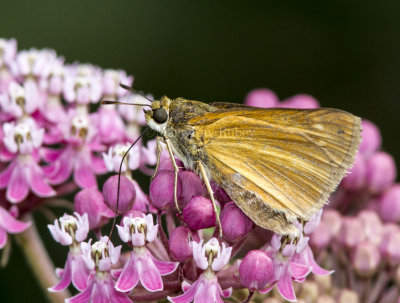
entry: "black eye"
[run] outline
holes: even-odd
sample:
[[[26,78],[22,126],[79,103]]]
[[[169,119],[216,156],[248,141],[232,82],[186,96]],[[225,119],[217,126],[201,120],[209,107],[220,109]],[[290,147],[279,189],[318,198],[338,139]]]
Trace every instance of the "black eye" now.
[[[159,109],[155,109],[153,113],[153,118],[157,123],[161,124],[167,121],[168,117],[168,114],[165,108],[157,108]]]

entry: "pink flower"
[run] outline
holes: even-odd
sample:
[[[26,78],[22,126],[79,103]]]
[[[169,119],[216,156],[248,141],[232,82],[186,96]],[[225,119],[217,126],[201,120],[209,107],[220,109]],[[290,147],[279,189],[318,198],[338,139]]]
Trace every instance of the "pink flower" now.
[[[106,69],[103,74],[102,84],[103,90],[103,95],[111,97],[121,97],[127,94],[129,92],[120,86],[121,83],[128,86],[132,86],[133,80],[133,76],[128,76],[124,70],[118,70]]]
[[[229,261],[231,255],[232,247],[227,248],[223,242],[221,246],[216,238],[212,238],[203,246],[204,239],[199,242],[201,243],[192,242],[193,248],[193,257],[198,267],[205,270],[192,285],[186,282],[182,283],[183,294],[175,297],[168,297],[168,301],[176,303],[188,303],[193,301],[195,303],[207,303],[211,302],[218,303],[223,303],[221,296],[226,298],[230,296],[232,292],[232,287],[223,291],[220,285],[219,285],[217,276],[215,275],[215,271],[220,271]]]
[[[75,212],[75,216],[65,214],[57,220],[54,221],[54,225],[47,225],[54,239],[61,244],[65,246],[68,245],[72,245],[74,242],[79,243],[85,240],[89,231],[89,225],[88,216],[85,212],[82,216]]]
[[[5,66],[10,66],[14,59],[17,51],[17,41],[14,39],[9,39],[9,40],[1,38],[0,41],[0,68],[4,67]]]
[[[71,103],[75,103],[79,105],[87,105],[90,103],[95,103],[99,101],[101,97],[102,93],[101,78],[102,80],[101,70],[97,67],[90,65],[80,65],[76,66],[70,66],[67,70],[64,85],[64,97],[67,102]]]
[[[15,219],[15,218],[12,214],[2,207],[0,207],[0,249],[4,248],[7,242],[7,233],[13,234],[20,233],[24,231],[30,226],[30,222],[23,222]]]
[[[89,278],[89,282],[85,290],[84,290],[79,294],[71,298],[65,300],[66,303],[82,303],[97,302],[120,303],[133,303],[126,294],[118,291],[114,288],[115,283],[111,275],[107,272],[92,272]]]
[[[44,169],[51,184],[59,184],[65,182],[73,172],[74,181],[80,188],[97,188],[96,174],[100,174],[105,172],[104,162],[93,153],[104,148],[95,140],[93,126],[90,122],[90,117],[83,115],[74,115],[71,111],[70,116],[70,122],[63,127],[64,137],[69,144],[60,152],[58,158]]]
[[[147,249],[145,246],[146,241],[151,243],[157,237],[158,225],[154,225],[152,215],[145,216],[139,212],[134,215],[132,214],[128,217],[124,217],[122,226],[117,225],[118,231],[122,241],[126,242],[131,241],[133,246],[133,250],[123,269],[120,273],[115,287],[119,291],[125,292],[130,291],[140,282],[144,288],[151,292],[163,290],[163,282],[161,276],[167,275],[175,271],[179,264],[178,262],[169,262],[157,260]]]
[[[0,95],[0,104],[4,111],[5,112],[16,118],[19,118],[25,115],[29,115],[33,113],[42,105],[42,101],[38,91],[38,88],[35,82],[31,81],[26,81],[23,86],[15,82],[11,82],[8,87],[8,94],[4,93]]]
[[[275,234],[274,235],[271,240],[271,246],[267,248],[267,253],[274,263],[274,278],[278,291],[285,300],[293,302],[296,301],[296,297],[292,283],[293,280],[301,282],[304,281],[305,277],[312,271],[312,266],[299,263],[293,261],[294,255],[302,252],[307,247],[308,237],[303,237],[302,230],[300,228],[300,235],[296,244],[288,243],[281,249],[282,241],[281,243],[282,236]],[[259,292],[264,293],[269,291],[273,288],[274,284],[273,283],[270,287]]]
[[[89,271],[84,264],[80,243],[85,240],[89,231],[89,224],[88,217],[86,213],[82,216],[75,212],[75,216],[64,214],[64,216],[54,221],[54,225],[47,225],[54,239],[62,245],[68,245],[70,248],[64,268],[56,270],[57,275],[61,278],[59,283],[53,287],[48,289],[49,291],[56,292],[64,290],[72,282],[75,288],[82,290],[86,288],[89,274]]]
[[[39,160],[36,151],[41,146],[44,129],[37,129],[33,120],[28,119],[23,122],[16,125],[12,123],[5,123],[3,126],[4,136],[3,141],[5,146],[11,154],[15,154],[14,158],[7,168],[0,173],[0,188],[7,188],[6,196],[8,201],[14,203],[18,203],[26,198],[30,188],[37,196],[44,197],[48,197],[56,194],[54,190],[49,186],[41,167],[37,163]]]
[[[119,144],[112,146],[108,149],[108,153],[103,153],[103,159],[108,171],[119,172],[120,167],[122,158],[129,148],[130,144],[128,143],[123,145]],[[136,144],[136,145],[132,147],[127,155],[126,155],[121,167],[121,172],[126,172],[127,168],[130,170],[137,170],[140,166],[140,145]]]
[[[84,242],[81,243],[82,255],[83,260],[86,266],[91,272],[88,278],[88,282],[86,288],[79,294],[66,300],[66,302],[73,303],[104,302],[126,303],[131,301],[126,294],[117,291],[114,286],[114,281],[110,273],[111,265],[118,262],[120,255],[121,246],[115,247],[113,245],[107,236],[104,236],[98,241],[92,244],[90,239],[88,243]]]

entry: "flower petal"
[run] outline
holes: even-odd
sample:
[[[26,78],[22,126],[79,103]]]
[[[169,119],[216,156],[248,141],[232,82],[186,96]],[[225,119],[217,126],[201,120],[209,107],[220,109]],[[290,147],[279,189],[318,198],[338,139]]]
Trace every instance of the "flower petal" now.
[[[136,257],[135,259],[134,253],[131,253],[131,255],[129,259],[126,263],[121,273],[115,286],[116,289],[121,292],[126,292],[131,290],[136,287],[139,281],[139,274],[140,266],[141,266],[140,262]]]
[[[0,207],[0,226],[1,226],[6,229],[9,233],[19,233],[25,230],[30,226],[30,222],[24,222],[16,220],[11,214],[4,209],[4,208]]]
[[[15,166],[15,162],[11,162],[13,163],[9,164],[7,168],[0,173],[0,188],[6,188],[10,181],[11,177],[13,171]]]
[[[151,255],[151,257],[153,261],[154,264],[158,270],[161,276],[167,275],[175,271],[177,268],[179,264],[179,262],[170,262],[157,260],[156,258]]]
[[[159,272],[151,257],[149,251],[146,256],[141,257],[141,265],[139,268],[139,273],[140,281],[143,287],[149,291],[152,292],[159,291],[163,290],[163,283]]]
[[[88,268],[85,265],[81,257],[81,253],[77,255],[71,256],[71,264],[72,282],[75,288],[76,288],[81,291],[85,289],[87,285],[89,274]]]
[[[68,303],[87,303],[90,301],[92,294],[93,286],[92,282],[84,291],[77,295],[71,298],[66,299],[65,302]]]
[[[199,280],[198,280],[192,284],[187,290],[184,294],[174,297],[169,297],[168,295],[167,299],[171,302],[176,303],[185,303],[192,302],[194,298],[194,296],[197,290],[198,286]],[[182,288],[184,288],[184,286],[182,283]]]
[[[13,203],[17,203],[23,200],[27,197],[29,191],[29,187],[23,171],[20,167],[16,166],[13,171],[11,177],[10,181],[8,185],[6,194],[7,200]]]
[[[30,167],[30,185],[32,192],[34,192],[37,196],[42,197],[47,197],[55,195],[56,193],[51,186],[49,186],[45,179],[43,172],[42,172],[40,167],[35,163]]]
[[[301,279],[305,277],[312,271],[312,267],[310,266],[308,266],[294,262],[290,262],[290,268],[292,275],[293,279]]]
[[[97,183],[95,175],[93,172],[91,167],[82,161],[77,161],[77,162],[74,169],[74,180],[76,184],[82,188],[92,188],[97,189]]]
[[[58,284],[48,289],[51,292],[58,292],[63,290],[68,287],[71,282],[71,276],[70,263],[70,259],[69,254],[66,262],[62,275],[61,279]]]
[[[291,302],[295,302],[296,300],[296,298],[294,290],[292,283],[292,277],[288,274],[284,274],[279,280],[277,284],[277,288],[282,297],[286,300]]]

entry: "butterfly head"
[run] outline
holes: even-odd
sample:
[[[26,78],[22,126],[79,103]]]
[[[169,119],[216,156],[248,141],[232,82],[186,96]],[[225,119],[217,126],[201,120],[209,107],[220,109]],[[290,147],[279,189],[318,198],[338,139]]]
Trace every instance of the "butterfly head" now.
[[[171,102],[169,98],[164,96],[159,100],[155,101],[151,103],[151,110],[144,110],[145,114],[145,118],[146,122],[149,127],[163,135],[165,135],[166,131],[166,127],[169,119],[169,110]]]

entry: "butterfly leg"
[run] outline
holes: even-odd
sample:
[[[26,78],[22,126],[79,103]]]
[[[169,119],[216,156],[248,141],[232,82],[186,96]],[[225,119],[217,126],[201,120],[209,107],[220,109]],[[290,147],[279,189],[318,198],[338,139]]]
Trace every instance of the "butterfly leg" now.
[[[154,174],[153,175],[151,178],[152,181],[155,177],[158,171],[160,160],[160,158],[162,150],[161,141],[162,141],[162,137],[158,136],[156,138],[156,146],[157,160]]]
[[[222,227],[219,215],[217,210],[217,206],[215,201],[212,189],[203,164],[199,161],[197,161],[197,166],[200,172],[202,178],[204,182],[210,196],[212,202],[218,225],[219,229],[220,236],[222,239]]]
[[[174,170],[175,175],[174,182],[174,200],[176,208],[179,214],[181,215],[182,213],[179,207],[177,199],[177,193],[178,175],[179,169],[176,163],[173,152],[172,147],[170,140],[166,137],[164,137],[164,140],[163,140],[166,145]]]

